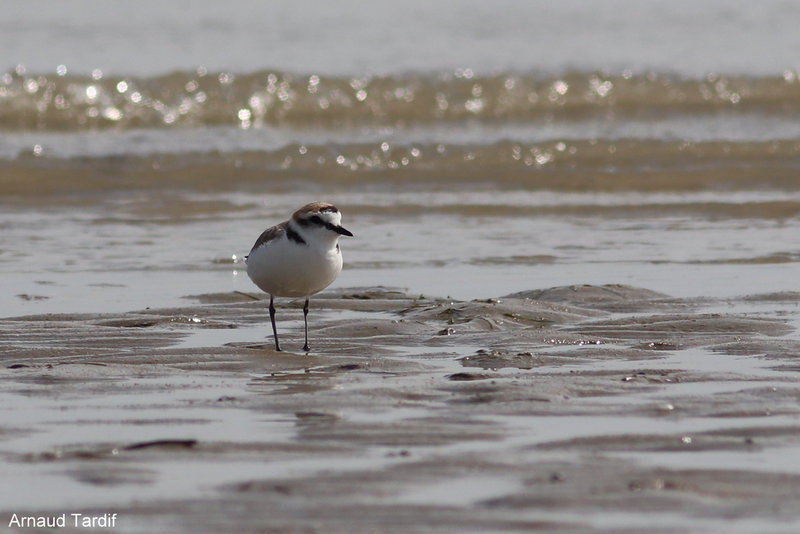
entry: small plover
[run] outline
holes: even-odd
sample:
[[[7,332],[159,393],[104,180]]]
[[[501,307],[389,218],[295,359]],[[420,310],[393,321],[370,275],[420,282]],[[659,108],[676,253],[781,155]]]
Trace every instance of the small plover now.
[[[270,295],[269,310],[276,350],[280,351],[275,319],[274,297],[304,297],[305,344],[303,350],[308,352],[308,324],[307,319],[310,296],[319,292],[332,283],[341,271],[343,262],[338,240],[342,236],[354,236],[341,225],[341,213],[333,204],[314,201],[296,210],[290,219],[267,229],[260,235],[246,259],[248,277],[261,289]]]

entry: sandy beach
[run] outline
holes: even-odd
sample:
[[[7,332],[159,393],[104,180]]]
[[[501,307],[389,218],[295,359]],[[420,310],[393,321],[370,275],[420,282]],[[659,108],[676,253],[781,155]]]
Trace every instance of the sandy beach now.
[[[796,333],[798,293],[781,293],[720,301],[675,298],[645,289],[618,285],[559,287],[476,301],[455,301],[382,288],[333,290],[312,301],[312,354],[301,354],[301,302],[282,302],[287,353],[275,353],[268,335],[264,302],[247,293],[216,293],[187,297],[185,306],[114,314],[48,314],[1,319],[3,364],[0,396],[26,408],[4,413],[2,432],[6,470],[1,515],[6,526],[11,514],[38,516],[118,514],[114,532],[637,532],[644,528],[657,532],[748,532],[756,523],[770,532],[792,532],[800,523],[797,505],[800,472],[785,469],[800,447]],[[34,477],[41,482],[34,488],[24,482]]]
[[[800,272],[800,32],[800,5],[778,0],[751,2],[670,0],[549,1],[405,0],[280,3],[253,1],[112,3],[7,0],[0,35],[0,272],[0,532],[360,534],[539,532],[582,534],[794,534],[800,530]],[[309,353],[303,353],[303,300],[277,299],[281,353],[275,352],[265,297],[247,277],[244,259],[260,234],[313,200],[334,203],[352,236],[340,241],[345,267],[332,285],[311,299]]]

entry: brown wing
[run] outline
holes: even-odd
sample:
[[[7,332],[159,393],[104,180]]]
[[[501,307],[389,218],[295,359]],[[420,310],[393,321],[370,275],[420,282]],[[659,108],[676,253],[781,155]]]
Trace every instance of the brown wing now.
[[[252,255],[252,252],[263,245],[280,237],[285,233],[288,225],[288,221],[284,222],[266,229],[258,238],[255,243],[250,252]]]

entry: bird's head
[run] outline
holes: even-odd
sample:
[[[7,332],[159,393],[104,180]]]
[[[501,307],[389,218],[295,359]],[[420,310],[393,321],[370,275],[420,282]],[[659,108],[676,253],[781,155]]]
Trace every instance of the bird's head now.
[[[315,236],[323,240],[335,240],[342,236],[352,237],[354,235],[349,231],[341,226],[341,213],[333,204],[321,202],[313,202],[302,207],[293,214],[292,219],[302,231],[304,235]]]

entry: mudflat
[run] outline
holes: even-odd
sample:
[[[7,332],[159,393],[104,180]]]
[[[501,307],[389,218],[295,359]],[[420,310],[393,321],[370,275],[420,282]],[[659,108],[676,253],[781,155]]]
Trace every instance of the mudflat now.
[[[302,301],[281,301],[278,314],[285,352],[274,352],[263,299],[245,292],[188,296],[183,307],[100,314],[45,314],[0,319],[1,401],[0,449],[4,478],[0,503],[0,530],[14,517],[116,516],[113,532],[639,532],[795,532],[800,525],[800,381],[796,332],[799,293],[784,292],[723,299],[676,298],[646,289],[620,285],[585,285],[526,291],[490,299],[459,301],[382,288],[355,288],[328,292],[312,299],[310,353],[293,352],[302,346]],[[68,522],[63,531],[87,531]]]

